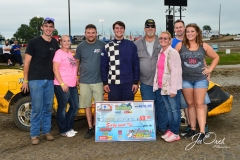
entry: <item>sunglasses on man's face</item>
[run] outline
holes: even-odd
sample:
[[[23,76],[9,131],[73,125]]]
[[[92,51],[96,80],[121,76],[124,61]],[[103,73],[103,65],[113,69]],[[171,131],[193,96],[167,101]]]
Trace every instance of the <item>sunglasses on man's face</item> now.
[[[155,28],[157,26],[153,25],[145,25],[145,28]]]
[[[160,37],[159,40],[168,40],[170,38],[164,37]]]

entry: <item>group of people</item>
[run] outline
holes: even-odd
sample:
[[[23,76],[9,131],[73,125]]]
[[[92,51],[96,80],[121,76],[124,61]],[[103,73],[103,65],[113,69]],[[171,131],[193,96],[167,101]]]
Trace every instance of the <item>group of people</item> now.
[[[11,51],[13,51],[14,56],[17,62],[17,64],[18,62],[20,66],[23,66],[23,62],[21,54],[21,46],[19,45],[17,39],[16,41],[15,39],[14,44],[13,46],[9,45],[9,42],[7,41],[5,42],[5,46],[4,44],[2,48],[3,50],[4,60],[6,61],[8,66],[14,65],[13,64],[11,60]]]
[[[134,42],[124,39],[125,25],[122,21],[116,21],[112,26],[115,36],[113,40],[107,44],[97,39],[97,29],[95,25],[89,23],[85,28],[85,34],[86,40],[77,46],[75,55],[70,48],[70,39],[68,35],[62,35],[60,43],[62,48],[59,48],[56,40],[50,37],[54,29],[54,19],[47,17],[43,22],[41,28],[44,31],[42,35],[31,40],[29,43],[26,51],[24,69],[24,78],[22,91],[26,92],[30,90],[30,94],[32,101],[31,124],[30,135],[32,144],[40,144],[39,136],[41,131],[45,138],[50,141],[55,140],[51,133],[51,116],[53,96],[55,92],[58,104],[57,119],[60,135],[67,137],[73,137],[78,133],[73,129],[74,119],[79,107],[85,109],[86,116],[88,124],[88,130],[83,138],[87,139],[93,137],[95,130],[95,113],[93,121],[92,115],[92,98],[96,101],[103,101],[103,96],[104,92],[108,93],[108,101],[123,101],[134,100],[134,95],[140,86],[141,95],[143,100],[154,100],[156,120],[156,129],[163,139],[168,142],[172,142],[180,139],[179,133],[181,117],[180,108],[187,106],[186,112],[189,124],[188,129],[184,136],[188,138],[196,134],[196,119],[200,129],[199,143],[201,143],[205,137],[206,115],[206,110],[204,106],[204,100],[208,86],[208,76],[217,64],[219,60],[218,56],[211,47],[202,41],[201,31],[196,24],[187,24],[186,29],[183,21],[179,20],[174,23],[174,29],[177,37],[172,40],[170,32],[162,32],[159,36],[156,36],[156,25],[153,19],[147,19],[144,25],[145,36],[141,39]],[[211,64],[208,68],[204,59],[205,55],[213,59]],[[79,100],[77,88],[78,84],[80,88],[80,98]],[[68,112],[65,111],[68,103]]]

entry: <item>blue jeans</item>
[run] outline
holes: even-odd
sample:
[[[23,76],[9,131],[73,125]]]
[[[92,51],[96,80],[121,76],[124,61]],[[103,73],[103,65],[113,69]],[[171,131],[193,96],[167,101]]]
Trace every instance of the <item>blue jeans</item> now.
[[[35,137],[40,135],[40,129],[42,130],[42,134],[45,134],[50,133],[51,127],[52,113],[52,109],[54,93],[54,89],[53,80],[30,80],[29,83],[30,92],[31,100],[31,108],[32,106],[30,121],[31,119],[30,135],[31,137]]]
[[[143,84],[142,82],[140,85],[140,90],[142,98],[142,100],[154,100],[155,112],[156,126],[157,130],[165,131],[167,130],[168,120],[167,115],[167,111],[164,103],[162,97],[161,93],[161,89],[156,90],[158,91],[153,92],[153,86]]]
[[[21,54],[14,54],[15,58],[17,60],[17,64],[18,62],[21,66],[23,63]]]
[[[180,94],[180,108],[183,109],[187,108],[188,107],[182,92]]]
[[[65,133],[69,131],[73,128],[74,123],[74,119],[79,107],[79,98],[78,94],[77,87],[68,87],[68,92],[65,92],[63,91],[61,86],[59,85],[54,85],[54,89],[58,104],[57,115],[57,121],[59,129],[59,131],[61,134]],[[68,102],[70,106],[67,113],[66,114],[66,109]]]
[[[165,104],[167,111],[169,126],[170,131],[173,133],[178,135],[179,133],[181,117],[180,106],[180,98],[181,90],[178,90],[176,96],[174,97],[170,97],[170,95],[162,95],[163,100]]]

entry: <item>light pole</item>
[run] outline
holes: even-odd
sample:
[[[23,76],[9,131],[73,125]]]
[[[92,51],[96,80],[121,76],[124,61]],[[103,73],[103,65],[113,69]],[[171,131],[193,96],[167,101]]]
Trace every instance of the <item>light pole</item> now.
[[[68,13],[69,27],[69,32],[70,40],[72,43],[71,30],[71,26],[70,13],[70,0],[68,0]],[[71,42],[70,44],[70,50],[71,48]]]
[[[219,48],[220,42],[220,23],[221,9],[221,5],[220,3],[219,14],[219,26],[218,39],[218,52],[219,50],[220,46]]]
[[[175,11],[175,6],[171,7],[169,6],[171,5],[169,5],[165,12],[166,14],[168,11],[168,15],[166,15],[166,22],[167,20],[166,26],[166,30],[167,30],[171,33],[174,38],[175,36],[174,30],[173,28],[175,20],[175,17],[179,17],[179,16],[175,16],[176,11],[177,12],[180,12],[180,18],[181,20],[183,16],[184,17],[183,15],[182,17],[182,11],[187,10],[183,7],[181,5],[179,9],[178,7]],[[171,12],[173,12],[173,15],[171,15]]]
[[[104,20],[102,19],[98,20],[102,23],[102,37],[103,35],[103,24]]]
[[[36,18],[37,16],[37,37],[39,34],[39,26],[38,19],[40,18],[37,14]]]

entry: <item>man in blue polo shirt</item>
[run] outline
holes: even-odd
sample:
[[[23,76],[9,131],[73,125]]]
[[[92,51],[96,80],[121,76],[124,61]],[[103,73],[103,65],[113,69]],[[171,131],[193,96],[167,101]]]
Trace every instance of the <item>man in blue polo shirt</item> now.
[[[21,66],[23,66],[22,55],[21,57],[21,53],[20,49],[21,51],[21,46],[19,45],[17,39],[16,41],[15,39],[14,44],[12,47],[13,52],[14,50],[14,54],[15,58],[20,65]]]

